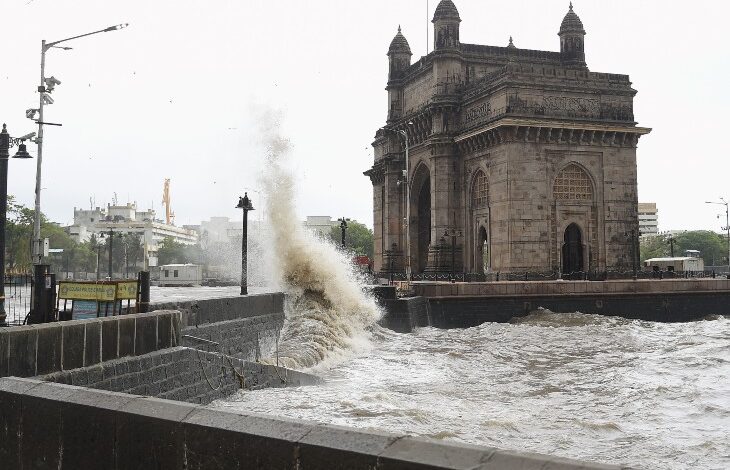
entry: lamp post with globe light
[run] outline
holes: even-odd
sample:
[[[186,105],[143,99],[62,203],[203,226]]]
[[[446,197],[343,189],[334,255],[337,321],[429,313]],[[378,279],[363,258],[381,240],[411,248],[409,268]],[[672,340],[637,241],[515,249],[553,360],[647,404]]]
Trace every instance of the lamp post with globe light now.
[[[241,283],[241,290],[240,295],[247,295],[247,224],[248,212],[254,209],[249,198],[248,197],[246,192],[243,197],[239,197],[239,201],[236,208],[243,210],[242,235],[242,260]]]
[[[0,134],[0,326],[6,326],[5,295],[4,285],[5,269],[5,236],[6,228],[7,202],[8,163],[10,146],[18,146],[18,151],[12,158],[32,158],[26,149],[25,140],[33,137],[35,133],[29,134],[20,138],[14,138],[9,135],[5,124],[3,124]]]

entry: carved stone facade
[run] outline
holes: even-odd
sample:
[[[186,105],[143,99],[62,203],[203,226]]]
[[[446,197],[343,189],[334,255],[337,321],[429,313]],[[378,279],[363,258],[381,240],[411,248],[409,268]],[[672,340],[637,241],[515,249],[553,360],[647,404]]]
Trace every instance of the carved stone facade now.
[[[640,136],[650,131],[634,122],[633,99],[635,92],[627,75],[590,72],[585,63],[584,27],[571,6],[560,27],[560,52],[518,49],[511,40],[506,48],[460,43],[458,11],[451,0],[441,0],[434,15],[434,51],[412,64],[410,47],[399,29],[389,49],[388,116],[386,125],[375,132],[375,164],[366,172],[374,186],[375,271],[402,272],[409,266],[412,272],[449,272],[453,268],[458,272],[569,272],[631,269],[638,241],[636,147]]]

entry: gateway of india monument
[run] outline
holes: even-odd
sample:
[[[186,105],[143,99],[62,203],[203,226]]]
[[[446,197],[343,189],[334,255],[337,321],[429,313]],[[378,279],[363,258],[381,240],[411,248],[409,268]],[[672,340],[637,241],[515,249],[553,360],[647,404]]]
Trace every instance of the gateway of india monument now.
[[[444,273],[451,271],[473,273],[563,273],[633,269],[638,259],[638,233],[636,148],[640,136],[651,131],[636,124],[633,111],[634,90],[627,75],[593,72],[586,66],[585,29],[572,4],[559,27],[559,52],[521,49],[510,40],[506,47],[471,44],[460,41],[460,15],[452,0],[441,0],[434,13],[434,51],[412,64],[410,46],[399,28],[389,47],[388,102],[387,123],[375,133],[373,167],[364,173],[373,181],[375,272]]]

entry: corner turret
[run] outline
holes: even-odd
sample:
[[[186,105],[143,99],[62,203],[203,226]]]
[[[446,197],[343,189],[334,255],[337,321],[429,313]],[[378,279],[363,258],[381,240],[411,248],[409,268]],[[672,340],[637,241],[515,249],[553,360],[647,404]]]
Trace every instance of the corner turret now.
[[[408,42],[401,32],[401,28],[399,24],[397,33],[391,42],[389,49],[387,54],[389,58],[389,81],[398,78],[400,74],[410,66],[412,54]]]
[[[446,49],[458,49],[460,44],[459,39],[459,25],[461,21],[457,8],[451,0],[441,0],[436,8],[432,22],[434,25],[434,51]]]
[[[573,10],[572,2],[570,1],[569,10],[562,21],[558,35],[560,38],[560,45],[561,61],[566,65],[571,65],[584,67],[586,66],[584,46],[584,38],[586,34],[581,21],[577,14]]]

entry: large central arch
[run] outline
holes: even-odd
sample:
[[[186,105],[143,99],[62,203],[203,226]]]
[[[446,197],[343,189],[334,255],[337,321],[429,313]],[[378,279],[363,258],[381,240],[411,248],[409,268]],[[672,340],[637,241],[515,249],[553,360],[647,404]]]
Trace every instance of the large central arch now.
[[[419,273],[425,270],[428,260],[429,249],[431,242],[431,227],[432,223],[431,218],[431,183],[430,172],[428,168],[425,164],[420,164],[414,173],[411,193],[415,209],[416,220],[413,229],[409,230],[412,242],[411,246],[413,262],[412,267],[413,271]]]
[[[486,175],[483,170],[479,169],[475,173],[471,181],[469,196],[469,240],[468,238],[469,250],[468,261],[472,272],[482,274],[490,270],[491,264],[491,259],[489,247],[491,242],[488,227],[489,212],[488,201],[489,185]]]
[[[565,229],[564,236],[564,242],[562,248],[562,273],[567,274],[577,272],[581,272],[585,270],[583,252],[583,246],[581,230],[577,224],[572,223]]]

